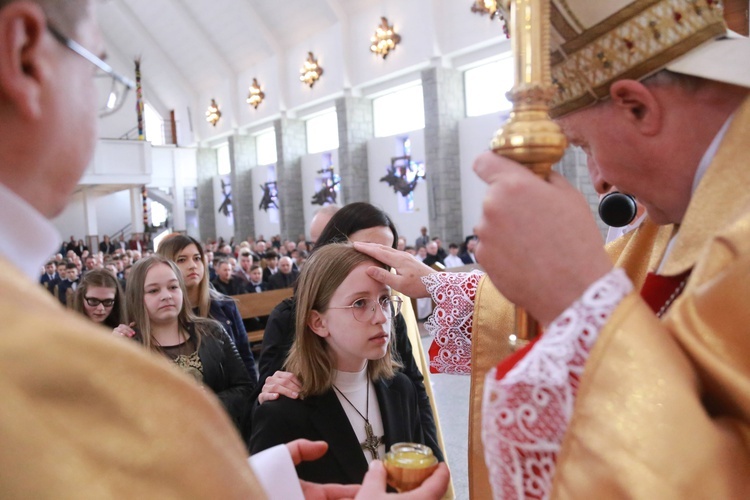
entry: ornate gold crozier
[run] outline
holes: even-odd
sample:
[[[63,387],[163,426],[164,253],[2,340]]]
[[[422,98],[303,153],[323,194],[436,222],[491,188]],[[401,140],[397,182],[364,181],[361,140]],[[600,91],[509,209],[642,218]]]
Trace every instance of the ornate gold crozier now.
[[[550,103],[557,89],[551,80],[549,49],[550,45],[549,23],[550,7],[549,0],[503,0],[501,6],[506,21],[510,12],[510,24],[507,28],[510,35],[515,70],[514,85],[506,97],[514,104],[509,119],[492,140],[491,147],[495,153],[523,164],[545,180],[548,176],[553,164],[560,160],[567,146],[567,141],[559,126],[550,119],[548,113]],[[514,349],[523,346],[537,335],[537,322],[521,308],[516,307],[516,336],[511,335],[508,341]]]

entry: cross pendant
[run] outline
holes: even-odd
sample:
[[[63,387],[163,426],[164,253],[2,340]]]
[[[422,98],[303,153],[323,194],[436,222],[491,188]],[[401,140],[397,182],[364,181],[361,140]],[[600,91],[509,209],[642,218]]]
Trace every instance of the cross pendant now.
[[[373,460],[379,460],[378,446],[383,443],[382,439],[384,438],[374,436],[372,427],[368,421],[365,421],[365,430],[367,438],[364,442],[360,443],[363,450],[366,450],[370,452]]]

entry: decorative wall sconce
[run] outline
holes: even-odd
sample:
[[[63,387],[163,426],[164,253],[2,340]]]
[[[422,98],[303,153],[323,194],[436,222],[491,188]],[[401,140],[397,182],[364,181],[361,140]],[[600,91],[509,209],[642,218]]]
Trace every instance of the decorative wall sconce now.
[[[308,52],[308,57],[300,71],[300,81],[312,88],[316,81],[320,78],[323,73],[323,68],[318,65],[318,60],[314,56],[312,52]]]
[[[209,122],[212,126],[216,126],[221,117],[221,112],[216,101],[212,98],[209,106],[205,114],[207,122]]]
[[[371,52],[381,56],[385,59],[391,50],[395,50],[397,44],[401,41],[401,37],[394,30],[392,25],[389,25],[386,17],[381,17],[381,24],[376,28],[376,32],[371,38],[371,44],[370,48]]]
[[[256,109],[263,102],[265,95],[262,91],[260,86],[254,77],[252,83],[249,88],[249,93],[246,102],[252,106]]]
[[[477,13],[481,15],[489,15],[491,20],[501,15],[498,9],[498,0],[476,0],[473,4],[471,8],[471,12]]]
[[[476,0],[471,7],[472,12],[482,15],[489,15],[490,20],[499,19],[503,24],[503,31],[506,38],[510,38],[510,34],[506,17],[504,16],[498,0]],[[509,12],[510,6],[509,4],[506,9],[506,13]]]

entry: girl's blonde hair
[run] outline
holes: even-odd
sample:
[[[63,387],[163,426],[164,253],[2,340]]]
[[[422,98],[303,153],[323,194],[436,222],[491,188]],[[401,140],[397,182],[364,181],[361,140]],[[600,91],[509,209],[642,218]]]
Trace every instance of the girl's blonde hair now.
[[[180,252],[191,244],[195,245],[200,255],[204,265],[204,271],[203,276],[198,286],[198,304],[193,305],[198,308],[198,315],[205,318],[209,316],[211,300],[223,298],[223,296],[211,288],[209,284],[209,267],[203,247],[200,242],[189,236],[178,234],[173,234],[162,240],[157,249],[157,254],[162,256],[172,261],[176,261],[177,257]],[[178,274],[182,277],[178,268]]]
[[[197,317],[192,311],[188,302],[187,293],[180,270],[173,262],[160,255],[140,259],[133,265],[126,284],[126,295],[128,323],[135,323],[134,328],[138,338],[147,348],[156,350],[160,348],[151,335],[151,328],[149,316],[144,302],[146,277],[149,270],[158,265],[166,265],[173,271],[179,283],[183,298],[180,311],[178,315],[178,322],[181,329],[195,336],[196,348],[200,346],[202,336],[209,333],[214,322],[215,321]]]
[[[370,257],[357,251],[348,243],[327,245],[317,249],[306,262],[298,281],[296,293],[296,326],[295,339],[284,367],[300,379],[302,386],[300,393],[302,397],[324,393],[332,387],[336,368],[333,355],[327,347],[326,340],[313,332],[308,326],[308,319],[312,311],[325,314],[334,293],[354,268],[363,263],[370,263],[377,266],[385,267]],[[400,365],[393,358],[391,354],[395,329],[392,324],[388,350],[383,358],[368,362],[368,376],[373,380],[380,378],[392,378]]]

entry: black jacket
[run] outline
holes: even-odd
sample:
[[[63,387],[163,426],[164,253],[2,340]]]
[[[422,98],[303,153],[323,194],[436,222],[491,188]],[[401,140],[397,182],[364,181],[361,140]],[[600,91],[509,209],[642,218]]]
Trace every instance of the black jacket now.
[[[255,384],[247,373],[234,343],[223,328],[217,325],[209,334],[203,336],[198,352],[203,368],[203,383],[215,393],[239,430],[246,444],[250,435],[250,425],[252,402],[251,397]]]
[[[326,441],[330,447],[323,457],[314,461],[303,462],[296,467],[300,479],[320,483],[360,484],[369,467],[355,433],[333,389],[323,394],[295,400],[283,397],[255,407],[253,419],[253,430],[250,442],[251,453],[256,453],[273,446],[301,438]],[[398,373],[392,380],[379,380],[373,383],[379,404],[385,433],[385,447],[387,451],[392,444],[399,442],[424,442],[415,387],[405,375]]]
[[[254,390],[257,382],[258,374],[254,358],[250,349],[246,331],[235,302],[229,298],[217,300],[212,299],[210,304],[209,317],[219,322],[229,334],[232,339],[243,362],[249,376]]]
[[[272,311],[265,328],[261,351],[259,359],[259,381],[255,395],[255,400],[261,391],[266,378],[272,375],[278,370],[282,370],[295,336],[295,299],[292,297],[283,301]],[[424,386],[423,377],[416,364],[406,329],[406,322],[400,313],[395,319],[395,353],[404,366],[401,372],[411,380],[417,393],[421,422],[426,444],[435,451],[435,455],[442,461],[443,457],[438,445],[437,434],[434,418],[429,398]]]
[[[300,272],[293,269],[290,273],[286,274],[279,272],[275,274],[270,276],[268,282],[268,289],[273,290],[293,287],[295,282],[299,276]]]

